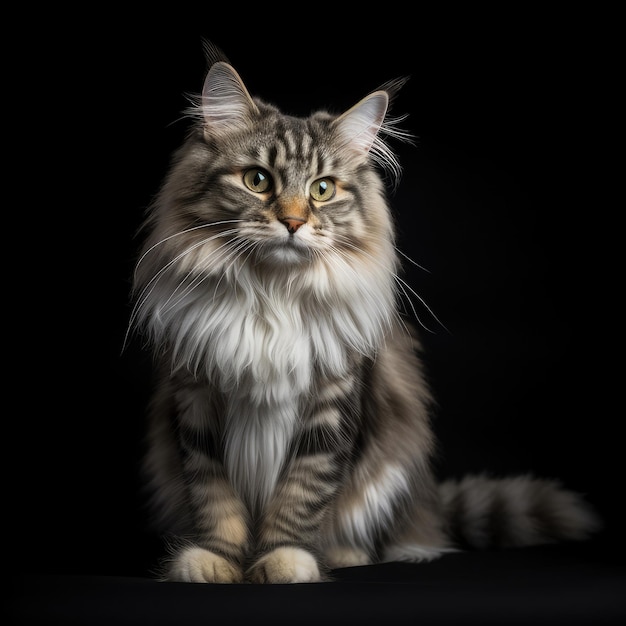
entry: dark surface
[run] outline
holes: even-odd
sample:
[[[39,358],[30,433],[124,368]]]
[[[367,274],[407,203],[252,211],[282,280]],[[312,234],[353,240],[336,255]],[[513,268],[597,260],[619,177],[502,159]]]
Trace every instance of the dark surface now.
[[[217,585],[162,583],[139,577],[99,576],[33,576],[20,579],[9,603],[15,624],[121,624],[174,624],[182,626],[194,624],[395,624],[459,624],[493,625],[513,624],[590,625],[623,624],[626,619],[626,572],[614,553],[591,543],[491,552],[450,554],[437,561],[426,564],[386,564],[336,570],[334,582],[296,585]]]
[[[3,437],[6,484],[4,537],[11,573],[30,576],[13,596],[22,615],[65,615],[63,623],[175,623],[214,623],[212,612],[301,623],[331,612],[331,605],[357,623],[387,615],[410,621],[497,623],[592,623],[618,614],[617,583],[623,583],[623,398],[620,363],[621,308],[614,297],[622,288],[618,217],[623,201],[610,195],[611,181],[624,178],[615,165],[617,117],[612,117],[616,88],[614,15],[599,12],[508,10],[476,12],[412,10],[411,19],[389,6],[375,18],[318,9],[282,20],[270,7],[189,13],[171,6],[161,20],[154,12],[133,24],[126,12],[63,15],[59,7],[11,21],[11,47],[5,127],[20,140],[9,161],[17,176],[8,175],[5,239],[5,362],[9,367]],[[410,114],[402,125],[417,137],[415,145],[395,144],[405,172],[392,199],[401,249],[429,272],[407,263],[404,276],[449,330],[445,330],[417,299],[412,299],[422,323],[426,367],[439,407],[432,423],[440,443],[435,467],[443,478],[482,470],[501,476],[525,472],[560,478],[567,487],[585,493],[606,520],[606,530],[598,545],[448,556],[427,566],[386,565],[343,572],[337,583],[274,588],[159,585],[148,578],[161,549],[149,535],[137,474],[150,382],[150,361],[136,338],[122,348],[130,314],[129,289],[143,211],[159,187],[171,154],[185,136],[185,93],[200,90],[203,76],[202,36],[222,45],[252,92],[302,116],[321,106],[341,112],[390,78],[411,76],[394,104],[394,114]]]

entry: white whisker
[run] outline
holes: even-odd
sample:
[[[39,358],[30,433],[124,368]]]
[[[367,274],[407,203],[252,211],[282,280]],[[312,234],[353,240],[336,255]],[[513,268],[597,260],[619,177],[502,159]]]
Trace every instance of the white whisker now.
[[[346,252],[339,249],[334,246],[330,246],[323,251],[319,251],[325,259],[328,259],[328,254],[332,253],[335,260],[342,265],[332,264],[332,272],[340,269],[345,273],[349,274],[352,280],[357,282],[361,280],[359,273],[353,268],[349,262],[351,258]],[[377,320],[380,335],[384,337],[383,319],[389,323],[389,309],[383,301],[378,297],[374,297],[371,291],[366,291],[363,295],[371,302],[374,310],[378,311]]]
[[[146,283],[141,291],[136,298],[136,302],[131,313],[122,348],[122,351],[128,343],[128,339],[135,325],[140,312],[152,294],[158,282],[165,273],[180,260],[198,248],[210,242],[220,238],[235,235],[238,231],[235,229],[228,229],[228,230],[213,234],[189,246],[162,266]],[[161,240],[156,244],[150,247],[148,251],[142,255],[136,266],[137,267],[150,251],[154,250],[157,246],[176,236],[188,233],[208,226],[222,224],[232,222],[240,222],[244,220],[228,220],[186,229]]]
[[[414,260],[403,252],[401,249],[396,246],[394,246],[395,250],[399,254],[405,259],[418,268],[430,274],[430,270],[419,264]]]
[[[202,260],[202,264],[196,266],[188,272],[173,291],[165,302],[163,308],[164,313],[171,310],[180,304],[185,297],[206,280],[209,276],[208,270],[213,262],[215,255],[219,257],[221,262],[227,261],[238,249],[242,244],[245,245],[245,240],[234,239],[224,243],[214,250]],[[176,301],[170,302],[174,296],[192,274],[196,274],[193,278],[178,295]],[[227,250],[226,257],[221,254],[225,248]]]
[[[136,277],[138,268],[143,261],[145,257],[157,247],[174,238],[200,229],[213,227],[215,226],[232,223],[239,223],[245,221],[241,219],[234,219],[232,220],[225,220],[203,224],[179,231],[160,240],[145,251],[136,263],[134,276]]]
[[[140,293],[137,298],[137,303],[134,308],[131,316],[130,325],[133,325],[137,314],[141,309],[152,293],[158,281],[165,273],[168,269],[174,265],[180,260],[192,252],[197,248],[202,246],[211,241],[220,237],[236,233],[235,230],[221,232],[211,236],[193,244],[185,249],[165,264],[146,284]]]
[[[224,270],[221,275],[215,286],[213,298],[215,299],[220,286],[224,278],[234,265],[234,264],[246,251],[250,251],[259,246],[259,242],[255,242],[250,240],[241,240],[234,251],[236,253],[232,259],[227,259],[228,265],[224,267]]]
[[[352,249],[365,256],[384,269],[389,271],[400,290],[404,295],[412,310],[417,323],[428,332],[433,333],[435,332],[427,327],[420,318],[410,297],[407,292],[407,290],[416,298],[438,324],[448,332],[450,332],[446,326],[442,323],[425,301],[414,289],[395,272],[383,265],[378,258],[359,248],[351,242],[347,237],[334,236],[344,245]],[[418,264],[403,253],[396,247],[396,251],[401,253],[400,254],[421,269],[427,270]]]
[[[405,288],[409,290],[412,295],[419,300],[419,301],[430,314],[437,323],[448,332],[450,332],[448,328],[443,324],[435,314],[432,309],[428,306],[423,298],[405,281],[397,275],[395,275],[394,278],[397,284],[398,284],[402,287],[402,291],[406,294]],[[435,332],[432,331],[422,324],[422,323],[418,316],[417,320],[424,328],[430,332]]]

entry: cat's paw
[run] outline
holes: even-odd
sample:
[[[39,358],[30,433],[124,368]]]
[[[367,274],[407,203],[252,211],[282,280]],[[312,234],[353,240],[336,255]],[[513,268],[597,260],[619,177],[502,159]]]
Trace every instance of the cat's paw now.
[[[166,580],[178,582],[229,583],[238,583],[243,582],[243,574],[241,569],[224,558],[214,553],[199,547],[188,547],[179,552],[169,564],[166,575]]]
[[[325,551],[326,564],[332,569],[367,565],[372,562],[369,556],[363,549],[349,546],[333,546]]]
[[[262,557],[248,570],[248,579],[254,583],[300,583],[319,582],[321,577],[318,565],[313,555],[302,549],[290,547],[283,547],[273,550]]]

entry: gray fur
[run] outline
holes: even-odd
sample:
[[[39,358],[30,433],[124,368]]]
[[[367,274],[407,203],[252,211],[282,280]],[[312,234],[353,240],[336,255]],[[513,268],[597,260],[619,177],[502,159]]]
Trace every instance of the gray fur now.
[[[222,582],[307,582],[324,578],[327,568],[390,560],[425,560],[456,548],[457,540],[476,546],[523,545],[557,539],[581,539],[595,527],[595,518],[580,498],[551,482],[522,477],[498,481],[478,477],[437,485],[430,465],[435,442],[430,425],[431,394],[423,377],[418,337],[398,312],[399,266],[392,219],[379,168],[397,173],[400,167],[382,136],[394,132],[385,111],[398,82],[371,94],[339,117],[322,111],[303,119],[284,115],[275,107],[250,96],[241,78],[214,47],[208,47],[211,64],[201,97],[191,111],[194,122],[146,219],[146,241],[135,271],[133,327],[146,334],[158,363],[158,378],[149,413],[148,450],[144,466],[159,531],[179,537],[163,575],[172,580]],[[316,181],[335,194],[317,201],[307,191]]]

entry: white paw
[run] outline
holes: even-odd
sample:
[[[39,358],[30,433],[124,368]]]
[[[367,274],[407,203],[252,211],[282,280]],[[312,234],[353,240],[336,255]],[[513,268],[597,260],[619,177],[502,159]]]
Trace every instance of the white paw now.
[[[188,547],[179,552],[170,564],[167,573],[166,579],[170,581],[185,582],[224,583],[242,583],[243,577],[241,570],[224,558],[200,547]]]
[[[347,546],[335,546],[326,550],[325,555],[328,566],[332,569],[368,565],[371,561],[367,553],[363,550],[359,548]]]
[[[300,583],[317,582],[321,580],[319,569],[315,558],[308,552],[302,549],[289,547],[281,547],[270,552],[257,561],[249,571],[249,580],[254,583]]]

